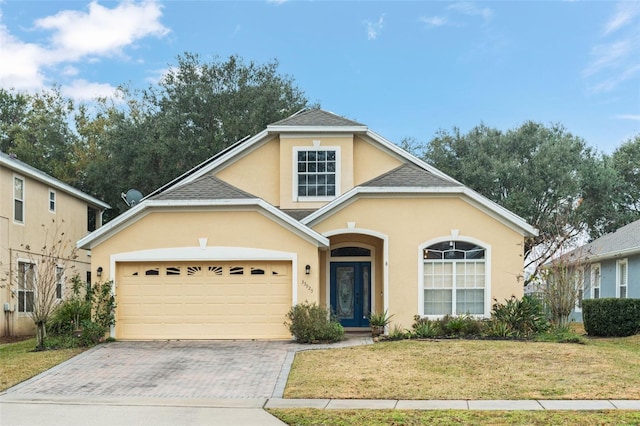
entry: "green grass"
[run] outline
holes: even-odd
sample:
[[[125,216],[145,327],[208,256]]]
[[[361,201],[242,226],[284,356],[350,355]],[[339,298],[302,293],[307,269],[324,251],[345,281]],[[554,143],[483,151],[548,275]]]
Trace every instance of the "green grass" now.
[[[84,351],[86,348],[75,348],[34,352],[36,345],[35,339],[28,339],[21,342],[0,344],[0,392],[7,389],[63,362]]]
[[[514,341],[461,340],[456,339],[384,342],[372,345],[332,350],[306,351],[296,355],[284,394],[286,398],[404,399],[640,399],[640,334],[626,338],[606,339],[586,339],[587,344],[564,344],[545,342]]]
[[[462,424],[483,425],[537,425],[542,426],[557,425],[640,425],[640,412],[626,411],[507,411],[440,410],[432,411],[398,410],[329,410],[307,409],[270,409],[269,412],[289,425],[330,425],[334,426],[387,425],[458,425]]]

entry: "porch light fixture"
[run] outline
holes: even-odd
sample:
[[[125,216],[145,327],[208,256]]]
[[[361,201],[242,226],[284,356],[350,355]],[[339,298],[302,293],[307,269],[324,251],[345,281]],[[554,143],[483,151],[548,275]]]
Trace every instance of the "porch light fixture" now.
[[[101,277],[102,275],[103,268],[102,267],[98,267],[97,270],[97,277]]]
[[[308,263],[305,267],[305,273],[306,275],[310,275],[311,268],[309,264]]]

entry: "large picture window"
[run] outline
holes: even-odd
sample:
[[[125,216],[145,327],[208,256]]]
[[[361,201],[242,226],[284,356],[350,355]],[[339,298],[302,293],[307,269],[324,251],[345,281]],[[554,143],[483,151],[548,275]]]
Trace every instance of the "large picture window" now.
[[[18,261],[18,312],[33,312],[35,281],[35,265],[32,263]]]
[[[447,241],[429,246],[423,250],[424,268],[423,284],[424,300],[424,314],[430,316],[457,315],[467,314],[476,315],[486,315],[485,308],[486,274],[485,249],[475,244],[459,241]]]
[[[296,193],[299,198],[319,198],[321,199],[332,198],[337,195],[339,182],[338,173],[339,154],[337,148],[325,148],[315,147],[313,148],[296,148],[295,154],[296,162]]]

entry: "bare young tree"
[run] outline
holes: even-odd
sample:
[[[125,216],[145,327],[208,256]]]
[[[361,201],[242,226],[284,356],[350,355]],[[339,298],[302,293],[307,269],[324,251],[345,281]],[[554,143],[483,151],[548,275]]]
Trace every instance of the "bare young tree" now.
[[[581,250],[577,249],[555,259],[544,269],[543,276],[545,282],[543,288],[543,301],[550,314],[550,319],[556,326],[567,326],[571,314],[582,297],[584,281],[584,263],[585,259],[581,254]]]
[[[62,298],[64,286],[63,280],[67,272],[75,269],[74,261],[77,257],[77,249],[72,241],[65,237],[64,226],[64,221],[57,223],[54,218],[49,226],[42,224],[43,232],[43,244],[39,251],[34,251],[29,244],[21,245],[29,261],[19,263],[17,274],[18,301],[30,315],[36,326],[37,349],[43,349],[46,335],[46,323]]]

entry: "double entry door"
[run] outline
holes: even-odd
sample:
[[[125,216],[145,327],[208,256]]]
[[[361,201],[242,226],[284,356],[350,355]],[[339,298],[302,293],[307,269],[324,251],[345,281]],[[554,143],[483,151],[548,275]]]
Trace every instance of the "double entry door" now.
[[[332,310],[335,314],[341,325],[345,327],[369,327],[368,316],[370,312],[371,300],[371,262],[331,262],[330,267],[330,302]]]

